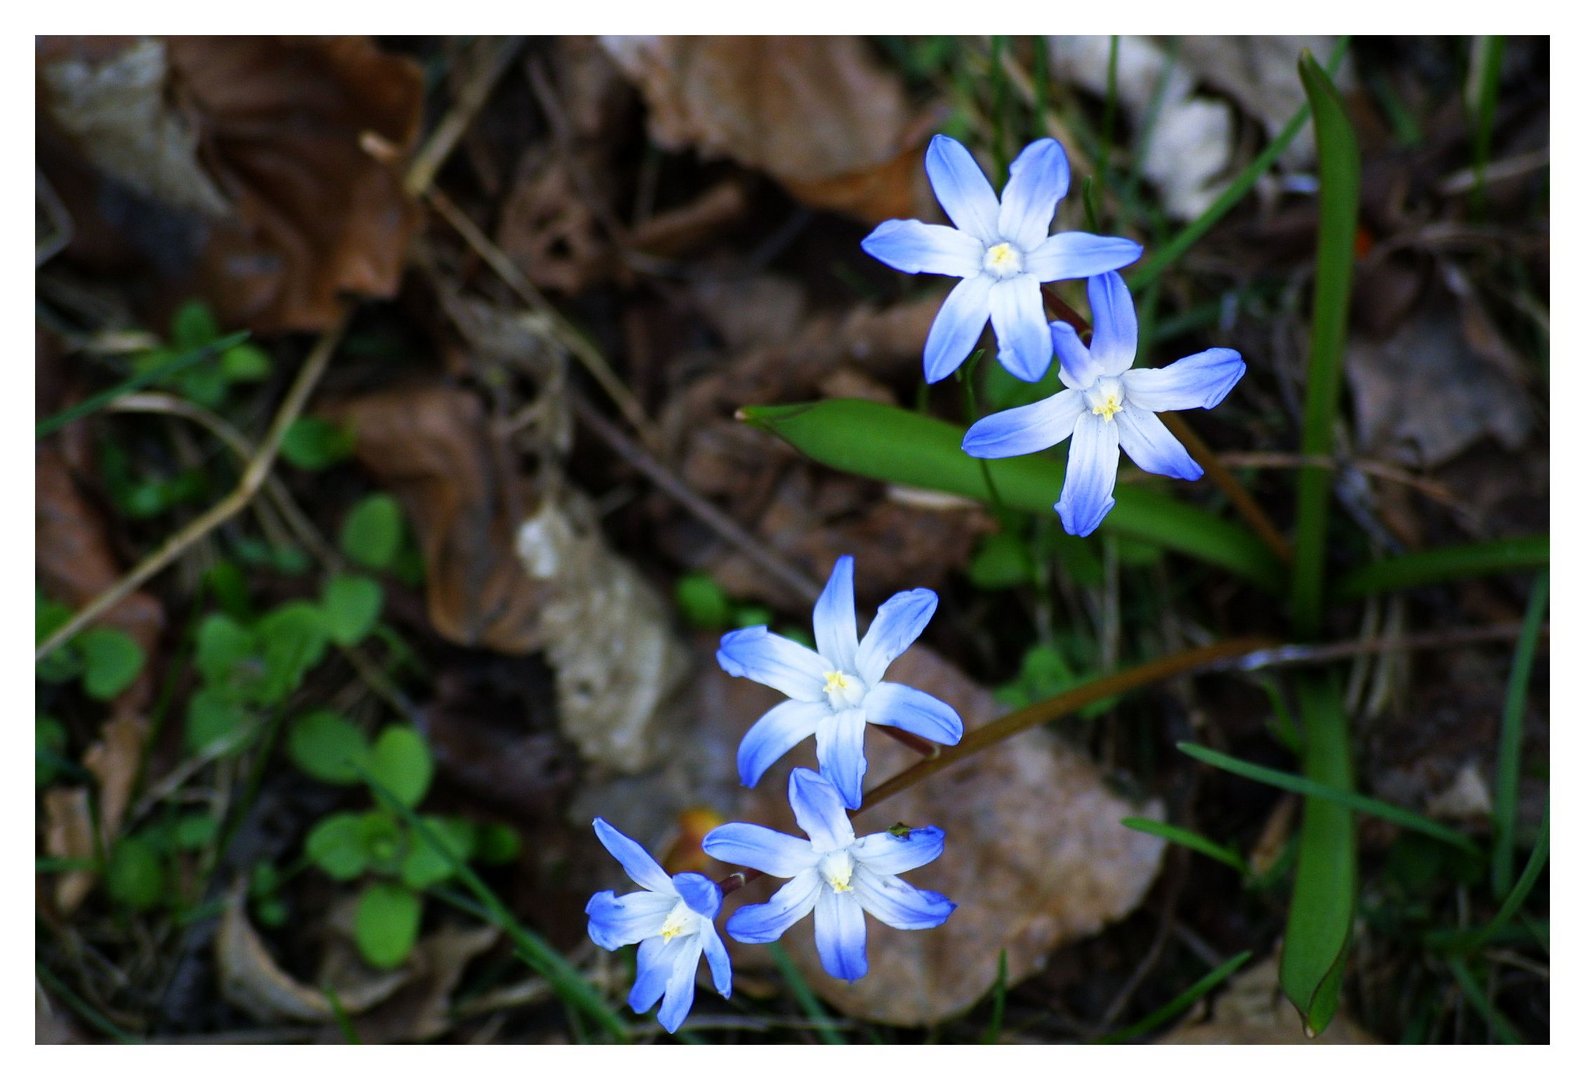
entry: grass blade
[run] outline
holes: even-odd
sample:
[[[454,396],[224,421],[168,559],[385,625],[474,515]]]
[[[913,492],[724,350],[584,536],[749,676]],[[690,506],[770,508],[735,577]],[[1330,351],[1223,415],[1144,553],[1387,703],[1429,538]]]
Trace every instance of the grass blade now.
[[[1479,847],[1466,836],[1446,826],[1408,810],[1358,793],[1343,786],[1250,763],[1196,744],[1181,742],[1176,747],[1187,755],[1206,764],[1248,779],[1366,814],[1442,841],[1473,854],[1479,854]]]
[[[883,404],[855,399],[833,399],[813,403],[745,407],[740,414],[746,421],[780,437],[817,462],[850,473],[897,484],[957,494],[992,505],[992,488],[1005,507],[1048,515],[1061,490],[1066,466],[1054,457],[1036,455],[982,462],[961,452],[964,428],[937,419]],[[1100,529],[1143,540],[1221,567],[1269,591],[1279,592],[1286,571],[1273,554],[1250,531],[1153,490],[1119,485],[1115,507]]]
[[[362,779],[388,808],[395,813],[431,847],[445,857],[457,878],[474,896],[493,923],[510,937],[527,963],[545,976],[560,997],[579,1008],[618,1041],[628,1042],[628,1028],[606,1002],[602,994],[571,964],[541,936],[518,922],[505,905],[465,862],[455,856],[452,850],[414,810],[398,799],[366,770],[360,768]]]
[[[1174,1016],[1184,1012],[1246,963],[1252,954],[1249,950],[1236,955],[1214,969],[1168,1003],[1134,1024],[1097,1040],[1100,1044],[1112,1044],[1130,1041],[1156,1028]]]
[[[122,382],[38,422],[35,427],[35,440],[42,439],[70,423],[94,412],[114,401],[205,359],[215,357],[246,340],[251,334],[247,331],[239,331],[198,348],[184,353],[145,371],[135,374]]]
[[[992,1014],[986,1030],[980,1040],[982,1045],[993,1045],[999,1043],[1003,1027],[1008,974],[1007,953],[1005,947],[999,953],[996,979],[991,991],[992,999]]]
[[[1473,951],[1494,938],[1517,913],[1538,879],[1549,858],[1549,803],[1544,812],[1535,845],[1518,880],[1491,921],[1487,926],[1476,932],[1442,931],[1434,932],[1426,936],[1427,943],[1438,948],[1462,951]]]
[[[1449,957],[1447,961],[1450,970],[1468,1001],[1480,1013],[1500,1042],[1511,1045],[1520,1043],[1524,1041],[1508,1020],[1498,1010],[1495,1005],[1481,989],[1466,964],[1459,958]]]
[[[1382,559],[1358,568],[1341,577],[1336,584],[1335,592],[1341,599],[1352,600],[1376,593],[1409,588],[1456,579],[1522,570],[1545,569],[1549,564],[1549,534],[1543,534],[1443,548]]]
[[[1493,812],[1493,841],[1492,880],[1494,895],[1500,896],[1510,891],[1513,871],[1515,822],[1517,817],[1518,785],[1522,744],[1524,711],[1535,653],[1548,602],[1549,571],[1541,571],[1533,586],[1516,649],[1506,693],[1500,738]]]
[[[1248,868],[1244,860],[1234,851],[1189,830],[1148,818],[1129,817],[1120,820],[1120,824],[1127,828],[1158,837],[1185,847],[1227,865],[1242,876],[1248,874]]]
[[[835,1027],[832,1020],[779,942],[770,942],[767,947],[772,959],[798,1005],[815,1025],[815,1030],[821,1041],[829,1045],[846,1045],[846,1041]]]

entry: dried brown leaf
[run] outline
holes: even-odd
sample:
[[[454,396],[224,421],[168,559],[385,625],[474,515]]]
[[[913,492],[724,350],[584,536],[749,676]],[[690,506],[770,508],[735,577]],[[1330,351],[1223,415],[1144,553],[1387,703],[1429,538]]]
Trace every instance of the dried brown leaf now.
[[[98,797],[100,834],[108,839],[118,836],[121,823],[128,808],[142,761],[142,754],[149,727],[147,720],[141,716],[119,715],[106,722],[100,730],[100,739],[90,746],[84,755],[83,765],[99,782]]]
[[[861,836],[899,822],[912,826],[936,825],[946,830],[947,844],[941,859],[906,876],[918,886],[945,893],[959,905],[944,925],[931,931],[898,931],[868,919],[870,974],[850,985],[823,972],[808,925],[797,926],[782,941],[814,990],[848,1015],[888,1023],[914,1025],[933,1023],[974,1005],[995,983],[999,953],[1006,949],[1009,985],[1041,969],[1050,951],[1122,917],[1138,905],[1160,868],[1164,842],[1118,824],[1124,816],[1160,816],[1158,803],[1138,806],[1110,792],[1096,766],[1045,731],[1032,731],[997,745],[858,816],[856,827]],[[982,725],[1003,711],[988,693],[930,650],[917,644],[895,663],[886,677],[935,695],[958,709],[968,729]],[[762,780],[745,801],[744,817],[799,836],[786,802],[786,782],[792,765],[814,766],[811,749],[799,747]],[[866,739],[869,788],[918,760],[917,754],[872,729]],[[747,683],[737,697],[745,727],[778,698]],[[763,901],[774,886],[758,884],[743,890],[751,901]]]
[[[1279,988],[1277,960],[1273,957],[1241,971],[1218,994],[1208,1016],[1201,1011],[1158,1040],[1158,1044],[1233,1045],[1295,1045],[1313,1043],[1320,1045],[1352,1045],[1375,1044],[1379,1041],[1362,1029],[1345,1013],[1340,1012],[1317,1039],[1308,1039],[1304,1033],[1304,1024]]]
[[[46,855],[58,859],[91,860],[95,857],[94,830],[87,788],[54,787],[45,791],[43,797],[43,818],[44,848]],[[69,915],[85,898],[96,880],[95,872],[84,869],[75,869],[62,872],[55,880],[54,903],[61,915]]]

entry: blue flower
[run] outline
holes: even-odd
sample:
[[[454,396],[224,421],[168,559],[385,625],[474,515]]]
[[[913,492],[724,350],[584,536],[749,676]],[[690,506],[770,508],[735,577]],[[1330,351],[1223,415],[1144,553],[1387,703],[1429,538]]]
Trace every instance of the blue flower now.
[[[737,753],[742,784],[753,787],[769,766],[810,735],[814,735],[820,771],[837,787],[848,808],[858,808],[862,799],[862,782],[867,766],[862,743],[867,723],[892,726],[938,743],[955,745],[962,736],[962,720],[950,706],[923,692],[881,679],[890,663],[916,640],[937,607],[936,593],[923,588],[897,594],[882,604],[862,642],[858,639],[853,588],[853,558],[840,556],[812,614],[817,652],[759,626],[727,633],[722,639],[716,658],[727,674],[744,677],[776,689],[792,699],[768,711],[746,734]]]
[[[972,350],[989,318],[999,343],[998,359],[1016,378],[1037,382],[1048,369],[1052,356],[1040,283],[1083,278],[1129,265],[1141,256],[1142,246],[1130,240],[1075,232],[1047,235],[1058,203],[1068,190],[1070,173],[1065,152],[1057,141],[1047,138],[1031,143],[1014,161],[1000,201],[966,147],[945,135],[934,136],[924,164],[937,198],[956,228],[901,219],[883,222],[861,243],[866,253],[903,272],[940,274],[964,279],[948,294],[923,348],[925,379],[933,384],[954,372]]]
[[[641,846],[598,817],[593,824],[600,841],[644,891],[617,896],[610,889],[593,895],[587,906],[590,936],[599,947],[611,950],[639,942],[636,979],[627,1002],[636,1013],[645,1013],[664,995],[657,1020],[669,1032],[675,1032],[693,1004],[696,971],[701,954],[706,957],[716,988],[723,997],[731,997],[731,962],[713,922],[722,902],[722,891],[712,880],[694,872],[669,876]]]
[[[1120,275],[1108,272],[1087,282],[1094,329],[1091,343],[1087,349],[1072,326],[1064,322],[1051,323],[1050,334],[1061,365],[1059,375],[1066,389],[1043,401],[984,417],[967,431],[962,445],[965,452],[979,458],[999,458],[1034,453],[1073,437],[1063,489],[1056,508],[1068,533],[1084,537],[1093,531],[1113,506],[1119,446],[1145,471],[1186,480],[1197,480],[1204,472],[1155,414],[1163,411],[1214,407],[1242,377],[1246,367],[1237,351],[1215,347],[1158,369],[1133,369],[1138,329],[1132,299]]]
[[[788,796],[797,822],[810,839],[802,840],[756,824],[731,823],[714,828],[703,840],[704,850],[716,859],[789,879],[766,903],[743,906],[727,922],[727,932],[739,942],[759,944],[778,940],[788,928],[813,910],[816,946],[826,971],[834,977],[852,981],[867,974],[865,911],[891,927],[907,930],[928,929],[941,925],[957,906],[941,894],[913,887],[896,875],[935,860],[943,851],[944,833],[935,827],[877,833],[856,839],[838,790],[819,774],[801,767],[792,771]]]

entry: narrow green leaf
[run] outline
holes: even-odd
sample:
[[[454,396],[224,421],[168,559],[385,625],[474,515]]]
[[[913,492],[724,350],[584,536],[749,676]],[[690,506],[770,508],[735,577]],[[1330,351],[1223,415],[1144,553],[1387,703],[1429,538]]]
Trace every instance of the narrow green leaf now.
[[[1361,165],[1358,146],[1339,93],[1307,50],[1299,60],[1299,75],[1314,115],[1320,176],[1319,221],[1311,334],[1301,452],[1310,458],[1330,458],[1334,424],[1341,385],[1343,349],[1346,343],[1358,210]],[[1293,571],[1292,604],[1295,629],[1304,639],[1315,638],[1321,627],[1331,471],[1315,465],[1300,469]]]
[[[398,966],[406,959],[415,944],[422,910],[422,901],[418,894],[401,884],[380,881],[369,885],[361,895],[355,917],[354,937],[362,957],[375,968],[389,969]]]
[[[999,951],[996,979],[991,989],[992,1013],[986,1029],[980,1040],[983,1045],[994,1045],[1000,1042],[1003,1027],[1008,976],[1007,950],[1004,948]]]
[[[1285,994],[1299,1011],[1307,1035],[1314,1037],[1325,1030],[1337,1010],[1351,933],[1357,888],[1357,869],[1353,821],[1349,806],[1355,805],[1346,721],[1337,680],[1329,674],[1303,676],[1296,681],[1299,709],[1305,735],[1304,770],[1307,789],[1300,834],[1295,882],[1279,966],[1279,979]],[[1398,812],[1398,820],[1429,825],[1467,845],[1461,836],[1409,813]],[[1349,796],[1346,800],[1328,796],[1333,793]]]
[[[1190,849],[1224,864],[1242,875],[1248,874],[1248,868],[1244,860],[1232,849],[1215,843],[1192,831],[1148,818],[1129,817],[1120,820],[1120,824],[1127,828],[1155,836]]]
[[[1244,951],[1225,961],[1166,1004],[1134,1024],[1098,1040],[1102,1044],[1123,1043],[1139,1037],[1155,1029],[1173,1017],[1185,1011],[1233,974],[1249,960],[1252,955],[1251,951]]]
[[[1054,457],[1037,455],[983,462],[962,452],[963,427],[884,404],[854,399],[833,399],[807,404],[746,407],[740,412],[748,422],[777,435],[817,462],[833,468],[882,481],[957,494],[989,504],[993,501],[987,482],[988,475],[1007,508],[1049,515],[1062,487],[1066,467]],[[1285,570],[1260,540],[1245,529],[1157,491],[1122,484],[1116,492],[1116,505],[1100,528],[1107,532],[1150,542],[1221,567],[1273,593],[1280,590]]]
[[[1433,931],[1426,935],[1426,943],[1438,948],[1473,952],[1495,937],[1517,913],[1537,881],[1549,858],[1549,802],[1545,809],[1534,847],[1518,880],[1489,924],[1478,931]]]
[[[1465,963],[1457,957],[1447,957],[1447,963],[1450,971],[1459,985],[1466,999],[1480,1013],[1500,1042],[1510,1045],[1524,1043],[1523,1039],[1481,988]]]
[[[779,942],[770,942],[767,947],[771,957],[794,999],[814,1026],[819,1039],[828,1045],[846,1045],[847,1041],[835,1027],[831,1018]]]
[[[1531,671],[1542,624],[1548,606],[1549,574],[1545,569],[1538,576],[1531,592],[1506,691],[1500,738],[1493,812],[1492,884],[1495,895],[1500,896],[1510,891],[1513,876],[1514,843],[1523,730],[1524,708],[1527,699]]]
[[[1516,571],[1546,569],[1549,565],[1550,534],[1538,535],[1441,548],[1382,559],[1351,571],[1338,580],[1334,590],[1340,599],[1350,600],[1381,592],[1404,589],[1456,579]]]
[[[1479,854],[1479,847],[1469,838],[1446,826],[1408,810],[1358,793],[1332,783],[1249,763],[1196,744],[1180,741],[1176,747],[1185,754],[1211,766],[1260,783],[1324,801],[1387,821],[1406,829],[1430,836],[1473,854]]]

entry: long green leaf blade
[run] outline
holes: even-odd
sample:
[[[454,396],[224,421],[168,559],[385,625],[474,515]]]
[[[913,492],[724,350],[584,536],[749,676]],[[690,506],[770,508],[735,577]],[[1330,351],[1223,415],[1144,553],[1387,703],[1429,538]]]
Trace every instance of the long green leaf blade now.
[[[962,452],[963,427],[881,403],[852,399],[833,399],[813,403],[746,407],[740,412],[745,420],[780,437],[817,462],[847,472],[892,483],[961,495],[989,504],[994,502],[987,475],[1005,507],[1036,513],[1049,513],[1059,495],[1065,474],[1064,464],[1051,457],[1036,455],[984,462]],[[1116,506],[1100,528],[1186,554],[1234,573],[1271,592],[1279,592],[1285,570],[1260,540],[1245,529],[1155,491],[1120,486],[1116,493]]]
[[[1351,600],[1373,594],[1463,578],[1525,570],[1545,569],[1549,564],[1550,538],[1547,534],[1441,548],[1382,559],[1351,571],[1338,580],[1335,591],[1340,599]]]

